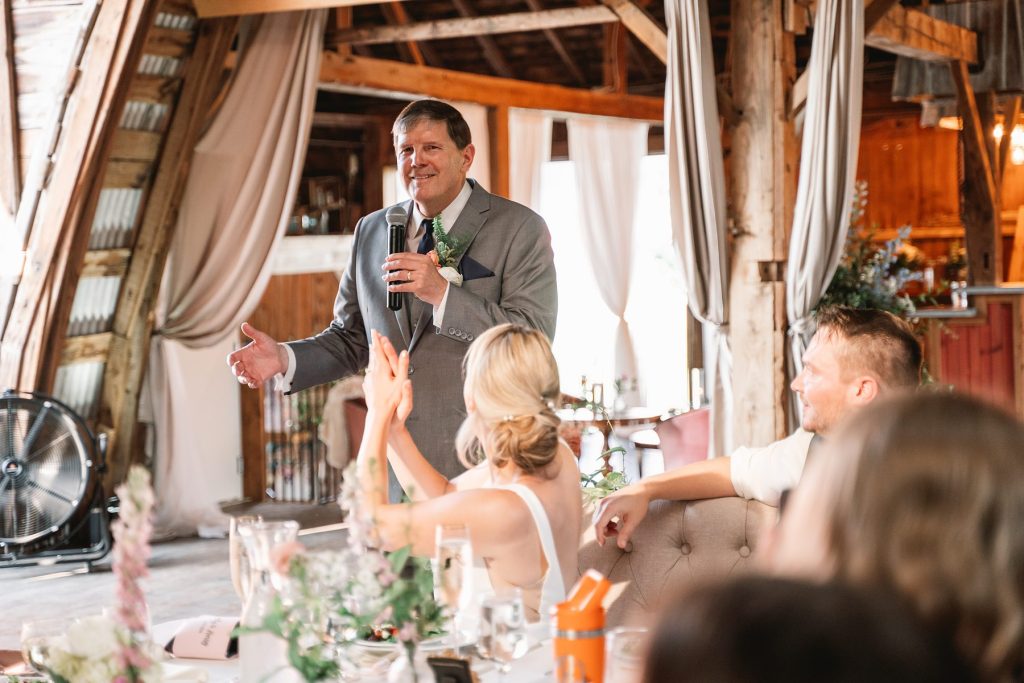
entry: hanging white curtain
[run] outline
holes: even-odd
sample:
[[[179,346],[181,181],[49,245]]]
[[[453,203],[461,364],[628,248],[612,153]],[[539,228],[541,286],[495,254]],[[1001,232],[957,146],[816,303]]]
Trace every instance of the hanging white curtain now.
[[[541,169],[544,163],[550,160],[552,121],[551,115],[543,111],[513,108],[509,110],[509,130],[510,198],[536,211],[539,210],[541,184]]]
[[[490,185],[490,143],[487,107],[472,102],[449,102],[454,107],[462,114],[470,129],[475,150],[475,155],[473,163],[468,175],[477,181],[488,191],[492,189]]]
[[[584,237],[581,247],[589,258],[602,299],[618,320],[615,339],[615,376],[638,377],[635,352],[625,313],[630,291],[633,227],[641,163],[647,149],[648,124],[641,122],[593,117],[568,119],[568,135],[569,157],[574,163],[580,205],[581,227]]]
[[[294,204],[313,115],[326,10],[266,14],[241,64],[226,99],[206,134],[197,146],[181,204],[156,313],[148,376],[156,436],[156,487],[159,492],[156,527],[161,534],[217,533],[224,523],[217,500],[238,495],[236,460],[240,455],[238,384],[224,366],[224,357],[230,351],[237,327],[258,304],[270,275],[270,255],[284,232]]]
[[[814,25],[810,60],[808,66],[808,90],[803,131],[800,170],[786,274],[786,303],[790,340],[788,364],[792,378],[802,369],[802,355],[813,333],[811,312],[826,290],[840,261],[848,232],[858,153],[862,100],[864,33],[864,0],[820,0]],[[798,423],[800,404],[793,396],[790,414],[792,426]]]
[[[673,233],[682,259],[690,309],[703,326],[706,393],[711,407],[710,457],[732,453],[732,360],[728,331],[728,271],[726,220],[726,195],[707,0],[665,0],[668,48],[665,106],[665,144],[668,157],[670,187],[676,190],[669,196]]]

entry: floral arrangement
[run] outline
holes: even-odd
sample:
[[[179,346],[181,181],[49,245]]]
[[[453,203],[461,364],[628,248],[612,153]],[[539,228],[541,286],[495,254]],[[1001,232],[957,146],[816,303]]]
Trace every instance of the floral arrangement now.
[[[43,661],[33,661],[33,666],[43,669],[55,683],[152,683],[162,680],[162,649],[148,637],[148,609],[139,580],[148,576],[147,561],[151,555],[150,538],[152,530],[151,515],[154,503],[149,472],[140,466],[130,468],[126,482],[116,489],[120,502],[120,517],[111,527],[114,538],[113,569],[117,584],[117,607],[114,618],[104,615],[78,619],[71,623],[66,634],[52,638],[41,648]]]
[[[908,225],[898,228],[896,238],[884,242],[880,247],[874,242],[875,229],[864,227],[863,223],[868,191],[866,181],[856,181],[850,225],[843,256],[828,288],[816,308],[833,305],[884,310],[905,318],[913,317],[916,310],[915,300],[903,292],[909,282],[923,280],[920,254],[908,241],[912,228]]]
[[[465,248],[466,244],[461,240],[449,234],[444,230],[441,215],[439,214],[433,218],[432,225],[435,245],[435,249],[427,253],[438,269],[441,276],[456,286],[461,286],[463,282],[463,275],[457,271],[458,262]]]
[[[288,643],[289,663],[307,681],[335,680],[340,672],[335,640],[349,641],[364,636],[376,627],[392,626],[397,640],[411,655],[422,638],[441,633],[444,614],[433,593],[433,581],[428,560],[412,558],[410,546],[389,554],[373,549],[373,521],[361,516],[357,504],[358,482],[353,461],[345,471],[339,504],[347,513],[350,524],[347,547],[337,551],[299,552],[287,559],[288,587],[264,621],[261,629],[282,637]]]
[[[581,484],[584,506],[592,505],[629,484],[623,472],[613,471],[605,473],[603,466],[589,474],[581,472]],[[626,453],[622,447],[609,448],[602,456],[609,455],[616,452]]]

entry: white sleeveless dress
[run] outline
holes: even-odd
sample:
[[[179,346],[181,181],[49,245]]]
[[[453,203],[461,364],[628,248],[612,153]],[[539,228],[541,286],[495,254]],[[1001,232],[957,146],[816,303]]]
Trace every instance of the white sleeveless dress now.
[[[541,501],[532,490],[521,484],[508,484],[492,488],[511,491],[520,497],[528,507],[536,527],[548,568],[541,584],[538,608],[539,617],[544,620],[550,616],[550,608],[566,599],[566,590],[549,519]],[[482,561],[476,560],[474,566],[473,583],[475,603],[474,607],[478,607],[484,600],[495,593],[487,567]]]

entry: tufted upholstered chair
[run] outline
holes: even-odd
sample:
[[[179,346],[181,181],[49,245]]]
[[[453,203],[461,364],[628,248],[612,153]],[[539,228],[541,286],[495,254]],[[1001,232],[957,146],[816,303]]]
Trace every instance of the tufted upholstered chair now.
[[[765,532],[777,522],[777,509],[758,502],[735,497],[695,501],[656,501],[651,504],[648,514],[635,532],[626,551],[621,551],[612,541],[598,547],[592,526],[585,531],[579,555],[579,571],[595,568],[609,578],[621,592],[608,609],[606,627],[649,624],[664,599],[690,582],[751,570],[752,561]]]

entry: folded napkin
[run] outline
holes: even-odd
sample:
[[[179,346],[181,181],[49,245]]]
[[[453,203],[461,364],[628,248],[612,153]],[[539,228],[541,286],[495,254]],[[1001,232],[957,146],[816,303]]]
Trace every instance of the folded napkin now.
[[[178,683],[207,683],[209,676],[205,670],[195,667],[164,662],[161,666],[162,681],[172,681]]]
[[[221,660],[235,657],[238,653],[237,639],[231,635],[238,624],[238,617],[220,617],[205,615],[184,621],[166,645],[164,649],[179,658]]]

